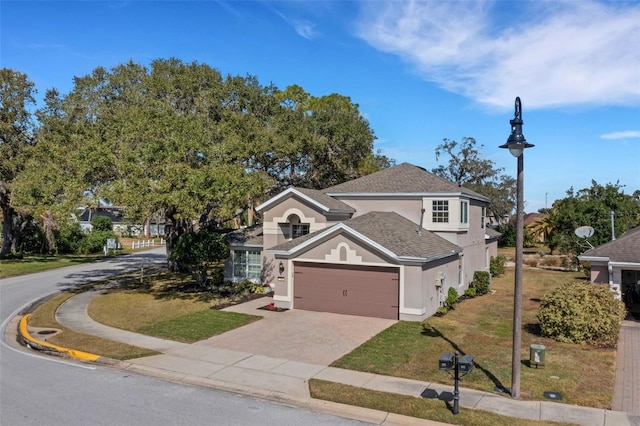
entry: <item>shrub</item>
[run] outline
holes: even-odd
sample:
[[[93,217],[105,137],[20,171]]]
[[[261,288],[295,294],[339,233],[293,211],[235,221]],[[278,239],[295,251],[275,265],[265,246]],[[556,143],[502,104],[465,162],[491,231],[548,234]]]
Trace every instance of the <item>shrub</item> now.
[[[253,281],[245,280],[240,282],[233,284],[233,288],[237,293],[246,294],[252,293],[255,294],[266,294],[266,290],[263,285],[254,283]]]
[[[477,291],[475,287],[469,287],[464,293],[465,296],[471,298],[475,297],[477,293]]]
[[[113,224],[111,219],[105,216],[97,216],[92,219],[91,223],[93,231],[113,231]]]
[[[95,229],[90,233],[80,242],[78,246],[77,253],[85,254],[98,253],[102,251],[107,242],[107,239],[112,238],[116,238],[116,234],[112,231],[96,231]]]
[[[556,267],[560,266],[561,264],[561,260],[559,257],[555,256],[545,256],[541,261],[541,265],[545,266]]]
[[[445,306],[449,309],[453,309],[454,305],[458,303],[459,295],[458,291],[455,288],[451,287],[448,290],[447,296],[445,300]]]
[[[490,279],[491,277],[489,272],[485,271],[475,271],[473,278],[473,285],[477,294],[487,294],[490,289]]]
[[[57,252],[64,254],[71,254],[78,253],[82,241],[88,237],[86,235],[82,230],[79,223],[76,222],[67,224],[54,231]]]
[[[174,244],[169,259],[185,266],[191,270],[194,277],[199,286],[203,288],[211,288],[210,281],[213,283],[213,287],[220,286],[224,281],[224,272],[222,267],[216,265],[229,257],[230,251],[226,242],[220,234],[202,229],[196,233],[189,233],[181,235]],[[212,269],[211,279],[208,273],[211,268]]]
[[[18,252],[12,253],[14,252],[10,252],[5,254],[0,255],[0,260],[21,260],[25,257],[24,256],[23,252]]]
[[[448,308],[445,306],[441,306],[437,308],[436,313],[436,314],[443,315],[447,313],[448,312]]]
[[[529,256],[524,260],[524,264],[531,267],[537,267],[538,265],[539,260],[537,256]]]
[[[625,316],[625,308],[623,302],[615,299],[608,286],[579,282],[565,284],[556,288],[544,296],[539,309],[538,316],[542,335],[550,337],[560,342],[579,343],[588,343],[598,346],[614,347],[617,343],[622,321]]]
[[[506,257],[502,255],[498,255],[490,259],[490,272],[491,276],[497,276],[501,275],[505,272],[506,262]]]

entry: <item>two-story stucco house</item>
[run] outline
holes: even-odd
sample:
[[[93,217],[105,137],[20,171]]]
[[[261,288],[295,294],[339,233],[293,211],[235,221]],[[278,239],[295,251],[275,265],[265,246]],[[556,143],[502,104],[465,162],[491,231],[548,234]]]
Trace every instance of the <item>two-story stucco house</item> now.
[[[489,269],[489,258],[497,253],[497,234],[485,228],[486,207],[490,200],[477,193],[438,177],[419,167],[405,163],[323,190],[289,188],[257,207],[262,216],[262,229],[251,228],[237,232],[233,238],[232,255],[225,275],[233,279],[256,278],[260,270],[260,279],[274,288],[274,304],[281,308],[310,310],[418,321],[434,314],[451,286],[461,294],[467,289],[475,271]]]

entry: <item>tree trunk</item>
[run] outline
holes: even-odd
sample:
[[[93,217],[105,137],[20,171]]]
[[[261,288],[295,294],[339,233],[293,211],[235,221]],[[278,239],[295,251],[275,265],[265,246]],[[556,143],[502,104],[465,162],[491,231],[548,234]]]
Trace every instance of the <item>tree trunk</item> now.
[[[172,246],[181,235],[193,231],[193,225],[191,220],[180,218],[179,219],[174,217],[174,213],[167,212],[166,216],[165,233],[165,238],[167,258],[167,267],[170,272],[189,272],[190,268],[186,265],[181,264],[170,260]]]
[[[16,214],[13,208],[12,208],[7,205],[2,205],[2,214],[3,220],[2,229],[2,246],[0,249],[0,255],[5,255],[11,253],[11,249],[14,241],[14,236],[13,231],[14,229],[13,224],[14,218]]]

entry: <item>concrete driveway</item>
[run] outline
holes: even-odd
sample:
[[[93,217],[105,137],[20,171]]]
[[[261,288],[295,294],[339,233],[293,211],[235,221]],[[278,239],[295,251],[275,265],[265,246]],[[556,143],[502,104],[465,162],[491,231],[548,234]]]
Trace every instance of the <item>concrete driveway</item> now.
[[[271,298],[261,298],[224,310],[262,316],[264,319],[194,344],[203,346],[219,348],[271,357],[320,365],[327,365],[346,354],[396,322],[395,320],[299,310],[290,310],[282,312],[275,312],[257,309],[271,303]]]

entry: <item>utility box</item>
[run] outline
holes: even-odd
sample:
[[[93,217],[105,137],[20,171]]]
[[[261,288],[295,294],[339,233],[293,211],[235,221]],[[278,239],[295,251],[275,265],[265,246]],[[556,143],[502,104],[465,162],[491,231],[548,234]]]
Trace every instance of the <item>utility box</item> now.
[[[540,344],[530,344],[530,366],[538,368],[539,367],[544,367],[545,361],[546,349],[544,345]]]
[[[454,354],[447,352],[446,351],[439,359],[439,369],[444,371],[448,371],[452,369],[454,366]]]

